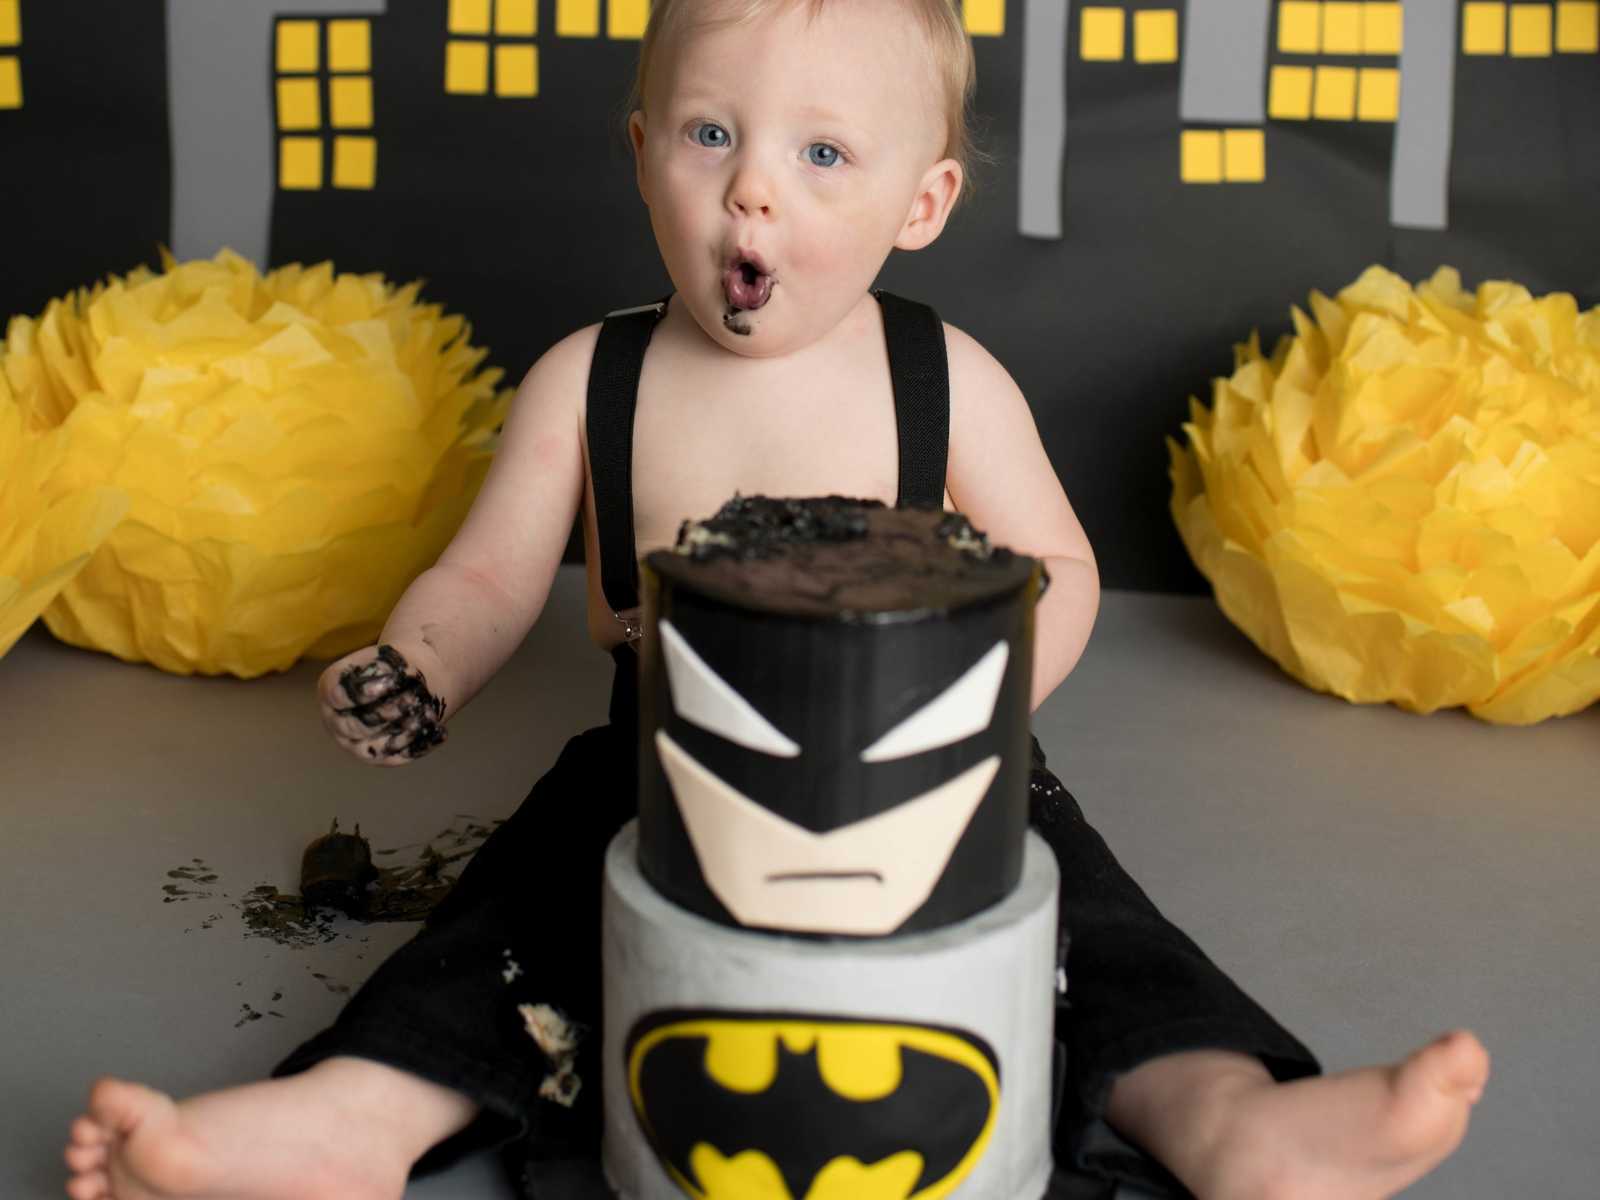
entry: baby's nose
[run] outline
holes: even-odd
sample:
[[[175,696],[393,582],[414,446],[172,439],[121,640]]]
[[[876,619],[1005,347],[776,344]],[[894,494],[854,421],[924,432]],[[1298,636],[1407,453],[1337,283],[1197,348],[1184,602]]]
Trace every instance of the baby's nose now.
[[[747,163],[740,166],[729,185],[727,199],[728,209],[736,215],[770,215],[775,197],[769,176],[755,164]]]

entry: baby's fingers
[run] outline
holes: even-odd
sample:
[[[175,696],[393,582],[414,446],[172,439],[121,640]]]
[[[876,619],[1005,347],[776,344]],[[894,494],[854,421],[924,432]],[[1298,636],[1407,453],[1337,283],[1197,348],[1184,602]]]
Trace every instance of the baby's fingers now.
[[[337,744],[351,754],[373,765],[388,766],[403,765],[428,753],[447,739],[447,728],[423,714],[416,714],[375,729],[369,728],[348,717],[331,717],[325,710],[324,721]]]
[[[384,765],[395,765],[424,756],[446,740],[447,732],[444,726],[426,714],[418,712],[410,715],[404,720],[386,727],[387,736],[367,745],[365,752],[370,761]]]
[[[325,705],[341,711],[381,702],[388,696],[413,686],[413,680],[421,681],[420,673],[410,670],[403,656],[389,646],[364,647],[327,668],[319,682],[319,692]]]
[[[384,645],[357,652],[328,669],[322,679],[322,714],[325,726],[344,750],[378,765],[397,765],[426,754],[446,739],[443,724],[445,701],[430,691],[423,676],[393,646]]]

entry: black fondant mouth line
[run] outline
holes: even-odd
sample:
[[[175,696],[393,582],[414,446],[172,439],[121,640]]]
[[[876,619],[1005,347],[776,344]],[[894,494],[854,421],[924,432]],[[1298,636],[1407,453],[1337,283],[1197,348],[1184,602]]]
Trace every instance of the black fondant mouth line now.
[[[770,874],[765,877],[765,882],[770,883],[827,879],[832,880],[869,879],[880,884],[884,882],[882,872],[870,871],[833,871],[785,872]]]

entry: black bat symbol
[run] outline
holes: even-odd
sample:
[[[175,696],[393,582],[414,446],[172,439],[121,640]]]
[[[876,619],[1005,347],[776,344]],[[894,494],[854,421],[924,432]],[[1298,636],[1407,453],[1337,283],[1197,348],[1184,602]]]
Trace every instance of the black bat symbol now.
[[[833,1159],[850,1155],[866,1166],[911,1149],[920,1155],[924,1166],[913,1193],[936,1182],[958,1167],[983,1132],[991,1116],[991,1097],[985,1081],[964,1064],[900,1044],[902,1076],[893,1094],[859,1102],[833,1092],[820,1073],[815,1043],[803,1053],[792,1052],[778,1038],[776,1075],[768,1089],[752,1094],[726,1089],[706,1069],[709,1037],[697,1033],[661,1039],[646,1049],[637,1069],[642,1124],[661,1158],[686,1179],[704,1190],[689,1162],[695,1145],[705,1143],[727,1158],[749,1149],[764,1153],[779,1171],[792,1197],[804,1197],[818,1173]]]

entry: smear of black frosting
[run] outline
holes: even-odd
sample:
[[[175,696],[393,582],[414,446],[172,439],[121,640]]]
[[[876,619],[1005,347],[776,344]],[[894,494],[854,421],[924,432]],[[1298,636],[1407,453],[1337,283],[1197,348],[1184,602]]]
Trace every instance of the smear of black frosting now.
[[[266,938],[284,946],[301,947],[333,941],[352,926],[375,922],[422,921],[450,890],[462,861],[470,857],[501,821],[485,823],[461,813],[461,823],[446,828],[421,845],[371,851],[370,857],[359,855],[364,905],[352,916],[318,904],[316,891],[309,905],[300,890],[286,891],[272,883],[260,883],[237,899],[216,887],[218,875],[197,858],[167,873],[169,879],[184,881],[164,885],[164,903],[219,897],[241,913],[246,936]],[[378,867],[370,861],[397,855],[406,850],[415,851],[414,860]],[[211,929],[222,914],[212,912],[198,928]],[[329,838],[326,833],[313,841],[312,846],[328,847]],[[204,891],[184,884],[207,884]]]
[[[773,612],[879,623],[941,612],[997,596],[1024,584],[1036,561],[995,544],[964,515],[934,506],[902,505],[890,508],[880,502],[833,495],[807,498],[735,497],[710,518],[682,523],[673,551],[653,553],[646,562],[663,577],[726,601]]]
[[[737,495],[706,520],[681,522],[674,550],[698,562],[723,557],[742,561],[774,557],[799,547],[864,539],[871,529],[870,513],[887,508],[881,501],[836,495],[801,498],[746,497]],[[993,546],[984,532],[976,529],[964,514],[946,511],[932,529],[932,536],[970,558],[985,562],[998,555],[1002,562],[1012,555],[1009,549]],[[897,505],[898,510],[932,512],[930,505]]]
[[[867,511],[884,508],[881,502],[833,496],[795,499],[737,495],[709,519],[681,523],[674,550],[698,562],[727,557],[742,561],[775,557],[801,545],[847,541],[866,537],[869,528]]]

